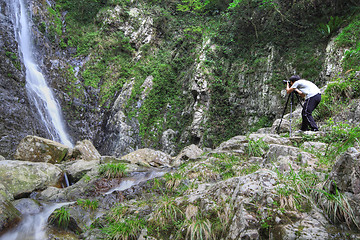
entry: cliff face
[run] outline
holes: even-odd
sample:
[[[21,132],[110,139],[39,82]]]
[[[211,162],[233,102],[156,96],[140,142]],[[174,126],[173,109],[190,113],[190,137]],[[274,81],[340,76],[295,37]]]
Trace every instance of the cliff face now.
[[[18,45],[15,39],[14,29],[11,9],[7,2],[1,0],[0,5],[0,47],[0,100],[1,104],[0,113],[0,154],[6,156],[13,154],[17,144],[24,137],[29,134],[47,135],[40,129],[42,129],[40,121],[36,115],[36,110],[31,105],[28,100],[25,85],[25,81],[24,70],[18,54]]]
[[[61,1],[49,1],[33,0],[28,3],[33,21],[32,30],[40,65],[62,108],[71,137],[75,140],[90,139],[103,155],[123,155],[141,147],[153,147],[174,155],[183,146],[193,143],[208,147],[215,147],[221,140],[269,125],[282,112],[284,99],[281,93],[282,86],[281,79],[297,72],[295,62],[288,61],[294,54],[290,53],[285,57],[284,51],[293,51],[275,44],[268,43],[257,52],[250,48],[246,55],[252,59],[242,56],[230,55],[232,50],[221,44],[219,35],[226,33],[208,26],[205,19],[190,15],[191,19],[176,14],[173,6],[149,8],[146,4],[127,3],[122,5],[99,3],[99,10],[90,22],[80,24],[72,19],[71,8],[68,12]],[[20,140],[27,134],[48,137],[27,97],[25,86],[24,69],[19,57],[8,0],[0,0],[0,46],[0,82],[1,113],[0,118],[0,155],[11,155]],[[319,85],[324,85],[327,79],[337,72],[342,54],[331,43],[326,50],[323,40],[311,54],[322,70],[311,75]],[[224,22],[230,20],[221,15],[213,17]],[[74,38],[76,32],[83,32],[82,38]],[[202,22],[198,26],[194,20]]]

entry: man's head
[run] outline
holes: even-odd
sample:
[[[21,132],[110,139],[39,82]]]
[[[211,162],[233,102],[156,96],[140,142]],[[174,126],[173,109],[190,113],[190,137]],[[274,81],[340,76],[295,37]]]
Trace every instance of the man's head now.
[[[289,80],[291,83],[292,84],[298,80],[300,80],[301,79],[299,75],[294,75],[290,77]]]

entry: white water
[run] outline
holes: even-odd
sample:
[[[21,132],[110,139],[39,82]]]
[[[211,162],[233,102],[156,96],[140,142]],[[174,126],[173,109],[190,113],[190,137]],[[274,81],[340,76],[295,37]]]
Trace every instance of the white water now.
[[[19,45],[19,49],[22,54],[24,64],[26,68],[26,87],[29,96],[32,100],[38,111],[42,120],[43,121],[48,132],[51,136],[52,140],[60,142],[72,148],[73,145],[68,136],[65,129],[61,112],[59,105],[55,99],[51,90],[48,86],[44,77],[40,69],[34,59],[33,51],[34,47],[32,43],[32,40],[29,22],[31,18],[27,16],[29,14],[25,5],[25,0],[11,0],[14,9],[15,17],[15,31]]]
[[[27,215],[23,218],[18,226],[0,237],[0,240],[42,240],[47,239],[46,229],[47,225],[47,221],[52,212],[57,209],[63,206],[68,205],[73,203],[70,202],[68,203],[60,203],[48,205],[45,205],[43,211],[37,214],[31,215]]]
[[[120,185],[112,189],[105,193],[105,195],[110,194],[115,191],[123,191],[135,185],[138,185],[139,183],[147,181],[154,178],[163,176],[167,172],[163,172],[153,171],[152,172],[148,172],[141,174],[140,174],[137,176],[127,178],[123,178],[123,179],[120,184]]]

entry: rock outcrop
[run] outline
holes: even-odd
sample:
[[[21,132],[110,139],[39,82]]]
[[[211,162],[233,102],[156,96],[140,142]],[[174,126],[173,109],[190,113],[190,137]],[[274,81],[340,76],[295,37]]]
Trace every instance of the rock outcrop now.
[[[35,136],[28,136],[21,140],[21,141],[17,148],[14,158],[18,160],[36,162],[45,162],[54,164],[55,163],[59,163],[65,159],[69,150],[69,147],[54,141],[39,137]],[[80,145],[77,149],[83,149]]]

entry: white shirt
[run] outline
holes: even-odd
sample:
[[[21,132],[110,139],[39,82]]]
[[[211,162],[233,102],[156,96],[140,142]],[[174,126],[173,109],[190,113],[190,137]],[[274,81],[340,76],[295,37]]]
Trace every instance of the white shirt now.
[[[299,90],[305,94],[305,99],[311,98],[317,94],[321,93],[320,89],[313,83],[307,80],[301,79],[297,81],[291,86],[291,87]]]

